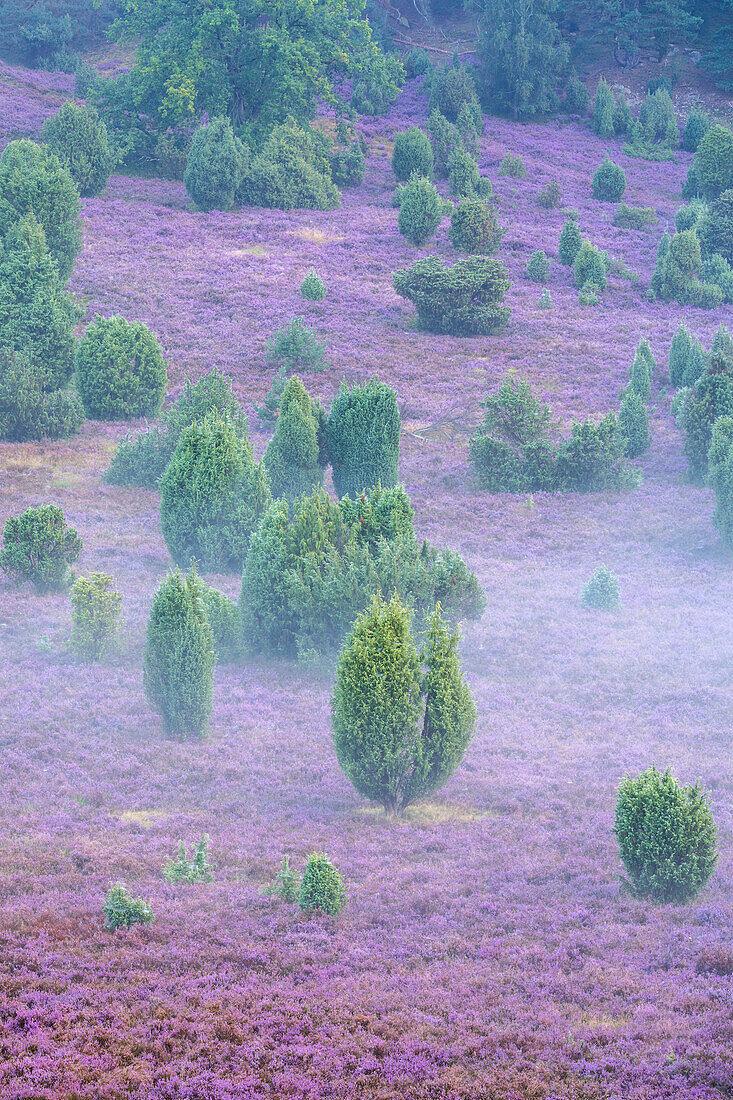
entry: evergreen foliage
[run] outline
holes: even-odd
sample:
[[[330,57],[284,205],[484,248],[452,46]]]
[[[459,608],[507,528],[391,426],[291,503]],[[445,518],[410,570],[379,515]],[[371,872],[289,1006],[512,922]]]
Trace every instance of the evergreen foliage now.
[[[284,326],[273,333],[266,342],[265,359],[269,366],[278,369],[282,368],[288,376],[295,372],[318,372],[325,369],[324,353],[325,343],[318,340],[316,333],[306,325],[302,317],[294,317]]]
[[[537,250],[532,253],[526,267],[526,272],[527,278],[533,281],[545,284],[549,276],[550,264],[548,258],[543,250]]]
[[[302,297],[307,300],[312,301],[319,301],[325,299],[326,291],[325,284],[319,275],[313,270],[306,275],[301,284],[300,291]]]
[[[467,105],[475,120],[477,133],[481,133],[482,125],[481,112],[473,80],[467,69],[463,66],[455,64],[434,69],[430,74],[429,93],[429,111],[437,110],[448,120],[455,123],[463,107]]]
[[[169,575],[156,592],[147,629],[144,659],[144,686],[150,704],[161,715],[167,735],[181,739],[204,738],[207,734],[212,705],[212,684],[214,659],[213,638],[202,599],[199,579],[192,570],[185,578],[179,572]]]
[[[669,365],[670,380],[672,385],[676,387],[686,387],[694,385],[704,370],[704,353],[699,341],[693,338],[684,321],[682,321],[672,340],[670,348]]]
[[[169,861],[163,870],[163,877],[172,884],[206,882],[211,881],[212,877],[211,867],[208,861],[208,848],[209,840],[208,836],[203,835],[192,852],[192,860],[188,860],[186,849],[184,842],[180,841],[177,857]]]
[[[198,580],[201,598],[212,634],[216,663],[221,664],[231,663],[239,657],[241,646],[241,619],[238,605],[232,600],[217,589],[205,583],[199,578]]]
[[[603,162],[596,171],[593,177],[592,188],[594,198],[600,201],[611,202],[619,202],[623,196],[626,188],[626,176],[623,168],[613,163],[607,155]]]
[[[251,535],[270,500],[269,484],[264,467],[255,462],[251,445],[232,425],[211,413],[204,421],[193,423],[183,430],[175,451],[160,481],[161,498],[160,515],[162,532],[171,555],[177,564],[187,568],[194,559],[204,572],[236,572],[242,568]]]
[[[298,897],[299,908],[303,911],[310,910],[320,911],[332,916],[338,916],[345,906],[347,899],[345,886],[341,876],[325,854],[313,853],[308,859],[301,882]]]
[[[560,235],[559,244],[559,256],[560,262],[567,266],[573,266],[577,255],[580,250],[582,243],[582,238],[579,226],[576,218],[570,217],[564,224]]]
[[[33,215],[44,232],[46,245],[55,264],[62,284],[68,280],[76,257],[82,246],[79,193],[70,173],[51,150],[28,139],[21,139],[8,143],[0,157],[0,237],[5,238],[13,226],[27,215]]]
[[[95,110],[67,100],[56,114],[44,122],[40,135],[50,151],[57,156],[62,166],[67,168],[81,196],[94,196],[102,192],[106,186],[114,161],[106,126]]]
[[[723,541],[729,548],[733,548],[733,416],[721,416],[714,422],[708,456],[708,479],[715,493],[716,505],[713,520]]]
[[[562,198],[560,186],[557,180],[552,179],[543,190],[538,193],[537,199],[538,205],[546,209],[557,209],[562,204]]]
[[[636,458],[647,451],[651,443],[648,412],[644,398],[630,386],[623,394],[619,415],[619,426],[621,434],[625,442],[625,453],[628,458]]]
[[[700,219],[696,229],[704,255],[709,256],[717,254],[723,257],[729,264],[733,264],[733,189],[728,189],[707,207]]]
[[[130,322],[121,317],[102,318],[98,315],[76,347],[76,383],[87,417],[101,420],[130,419],[142,416],[156,416],[162,405],[167,380],[166,363],[156,336],[142,322]]]
[[[427,178],[413,175],[401,191],[398,221],[399,233],[417,247],[421,246],[435,234],[442,218],[442,202],[434,185]]]
[[[417,260],[410,268],[394,273],[393,282],[398,295],[411,301],[415,306],[421,326],[432,332],[457,335],[486,335],[500,331],[507,324],[510,310],[501,304],[510,283],[504,264],[496,258],[474,257],[459,261],[452,266],[446,266],[438,256]]]
[[[633,207],[621,202],[613,215],[613,224],[618,227],[641,230],[656,224],[658,220],[656,212],[653,207]]]
[[[77,432],[84,420],[83,408],[76,392],[68,390],[47,391],[48,378],[46,372],[17,354],[0,352],[0,439],[16,442],[47,439],[54,440],[68,438]]]
[[[691,111],[687,118],[682,137],[681,146],[685,151],[696,152],[702,139],[711,125],[711,123],[706,114],[698,107],[694,107]]]
[[[373,378],[363,385],[355,385],[351,390],[344,382],[331,407],[326,425],[327,454],[332,465],[334,486],[339,497],[349,495],[353,498],[363,491],[379,484],[385,490],[397,485],[400,435],[400,419],[395,391],[385,383]]]
[[[325,462],[325,430],[326,414],[320,405],[312,400],[298,378],[293,376],[284,387],[274,434],[268,445],[263,457],[263,464],[268,475],[273,497],[284,497],[290,501],[311,493],[322,485]]]
[[[406,131],[396,134],[392,159],[392,170],[399,181],[406,182],[415,174],[428,179],[432,178],[434,165],[433,150],[428,136],[418,126],[412,126]]]
[[[81,553],[82,542],[76,530],[68,526],[62,510],[54,505],[42,505],[7,519],[3,533],[0,555],[0,568],[17,581],[30,581],[41,594],[62,589],[67,586],[69,566],[75,563]]]
[[[358,138],[354,138],[347,148],[337,148],[331,155],[331,176],[334,184],[339,188],[360,186],[363,182],[365,173],[365,156],[361,142]]]
[[[184,184],[189,195],[201,210],[221,209],[226,210],[232,206],[244,171],[247,159],[243,145],[232,129],[229,119],[219,116],[195,131],[189,150],[184,175]]]
[[[113,932],[120,928],[129,928],[135,924],[149,924],[153,922],[154,918],[153,912],[150,906],[140,898],[133,898],[123,884],[119,882],[110,887],[103,904],[104,925],[107,930]]]
[[[628,776],[620,785],[616,809],[615,832],[628,880],[622,880],[633,895],[662,903],[684,904],[696,896],[712,875],[717,859],[715,826],[706,796],[699,786],[681,786],[668,771],[661,773],[653,766],[634,778]]]
[[[487,204],[484,200],[477,197],[468,197],[461,200],[452,210],[449,237],[456,251],[472,254],[492,255],[497,252],[504,232],[499,228],[494,207]]]
[[[451,124],[438,109],[434,108],[430,113],[427,127],[433,155],[434,174],[440,178],[448,178],[448,166],[451,155],[456,149],[465,149],[464,140],[456,126]]]
[[[603,254],[589,240],[585,239],[578,250],[573,264],[575,285],[579,289],[584,288],[588,283],[601,290],[606,287],[606,267]]]
[[[256,153],[247,158],[235,198],[241,204],[288,210],[299,208],[329,210],[339,206],[339,193],[331,174],[331,163],[326,140],[316,130],[298,125],[294,118],[290,117],[272,130]]]
[[[613,93],[610,87],[602,77],[596,91],[592,124],[593,131],[601,138],[608,138],[614,136],[614,112],[615,102]]]
[[[701,194],[707,199],[715,199],[725,191],[733,188],[733,133],[720,123],[709,127],[699,143],[694,159],[694,178]],[[0,168],[3,161],[0,157]]]
[[[653,374],[656,366],[648,341],[644,338],[637,347],[630,372],[630,389],[646,402],[650,397]]]
[[[618,609],[620,605],[620,589],[617,579],[603,564],[593,574],[583,589],[582,596],[582,605],[593,609],[610,610]]]
[[[411,802],[431,793],[443,784],[461,762],[474,729],[476,713],[471,695],[461,676],[456,635],[449,633],[437,605],[430,620],[423,650],[419,653],[410,631],[410,613],[395,594],[388,604],[378,594],[356,621],[340,655],[332,707],[335,749],[339,763],[360,794],[382,804],[387,814],[402,813]]]
[[[289,856],[284,856],[280,868],[272,883],[263,889],[263,893],[269,896],[278,897],[287,902],[292,903],[298,902],[300,886],[298,878],[289,865]]]
[[[689,461],[692,481],[703,482],[707,474],[708,457],[712,436],[713,426],[718,417],[733,417],[733,359],[722,352],[717,351],[711,355],[704,371],[687,393],[682,410],[681,421],[685,437],[684,451]]]
[[[71,589],[72,621],[71,645],[78,659],[85,661],[97,661],[109,651],[117,634],[122,595],[114,589],[114,579],[106,573],[94,572],[85,577],[76,577]]]

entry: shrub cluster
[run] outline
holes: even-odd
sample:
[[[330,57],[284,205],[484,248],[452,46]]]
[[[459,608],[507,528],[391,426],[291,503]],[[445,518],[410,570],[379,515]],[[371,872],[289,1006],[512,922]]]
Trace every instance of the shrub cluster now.
[[[716,505],[713,519],[724,543],[729,547],[733,547],[733,416],[721,416],[714,422],[708,456],[708,479],[715,493]]]
[[[622,202],[614,213],[613,224],[618,227],[640,230],[656,224],[658,220],[656,212],[653,207],[632,207]]]
[[[208,850],[209,838],[204,834],[192,852],[192,858],[189,862],[184,842],[180,840],[178,853],[176,857],[168,862],[163,870],[163,877],[172,884],[206,882],[211,881],[212,875],[211,867],[208,861]]]
[[[504,231],[499,228],[494,207],[487,204],[484,200],[477,197],[462,198],[452,211],[449,237],[456,251],[472,254],[492,255],[498,251]]]
[[[462,110],[466,109],[473,117],[477,131],[480,132],[482,125],[481,111],[474,82],[467,69],[460,65],[434,68],[429,75],[429,108],[431,112],[436,109],[451,122],[456,122]]]
[[[712,439],[713,426],[718,417],[733,417],[733,357],[715,349],[711,353],[702,374],[685,394],[680,416],[681,423],[685,437],[684,449],[689,461],[692,480],[703,482],[708,472],[708,455]]]
[[[413,174],[430,179],[432,178],[434,166],[433,150],[428,136],[418,126],[412,126],[406,131],[396,134],[392,159],[392,168],[397,180],[404,182],[410,179]]]
[[[398,294],[415,305],[421,325],[429,331],[460,336],[466,335],[486,335],[500,331],[507,324],[510,310],[501,304],[510,284],[504,264],[499,259],[478,257],[461,260],[452,266],[447,266],[437,256],[419,260],[408,269],[394,273],[394,287]]]
[[[249,155],[234,197],[238,203],[287,210],[298,208],[333,210],[339,203],[339,192],[332,178],[328,142],[317,130],[301,126],[291,117],[270,132],[258,152]]]
[[[528,174],[521,155],[514,155],[507,152],[500,163],[498,173],[502,176],[508,176],[514,178],[526,178]]]
[[[459,556],[416,541],[409,499],[401,487],[386,489],[378,486],[353,498],[345,495],[337,505],[321,491],[297,501],[291,510],[286,501],[277,500],[267,509],[252,539],[243,574],[240,604],[244,642],[249,651],[300,656],[326,653],[339,643],[374,592],[397,593],[420,615],[440,601],[449,616],[477,618],[483,613],[484,600],[476,579]]]
[[[398,228],[401,235],[417,247],[421,246],[435,234],[442,218],[443,207],[441,199],[433,183],[424,176],[413,175],[405,186],[401,189],[398,222]]]
[[[538,193],[537,199],[538,205],[546,209],[556,209],[560,207],[562,203],[562,197],[559,183],[553,178],[545,188]]]

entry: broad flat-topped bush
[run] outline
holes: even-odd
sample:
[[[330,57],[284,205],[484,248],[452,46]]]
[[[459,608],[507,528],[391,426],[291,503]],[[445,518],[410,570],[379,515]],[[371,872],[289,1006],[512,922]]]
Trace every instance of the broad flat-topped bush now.
[[[397,485],[401,422],[394,390],[382,381],[372,377],[367,383],[350,388],[344,382],[330,409],[325,429],[326,451],[333,470],[334,487],[339,497],[349,494],[353,497],[379,484],[385,490]]]
[[[67,100],[56,114],[44,122],[41,132],[42,139],[70,174],[82,196],[97,196],[106,186],[114,160],[106,126],[94,109]]]
[[[244,644],[249,651],[305,657],[327,654],[340,644],[358,613],[363,610],[373,592],[397,593],[420,617],[439,600],[452,620],[480,617],[486,603],[475,576],[458,555],[417,541],[409,499],[401,487],[385,490],[378,487],[353,499],[346,496],[337,505],[321,491],[297,501],[291,510],[285,500],[274,501],[266,511],[251,541],[243,574],[240,604]]]
[[[157,416],[161,408],[167,381],[166,363],[157,338],[144,324],[113,316],[107,319],[99,317],[88,327],[84,336],[78,343],[76,355],[76,382],[87,416],[93,419],[106,420],[131,419],[143,416]]]
[[[147,628],[144,658],[144,687],[151,706],[161,715],[166,733],[179,739],[204,738],[207,734],[212,705],[212,683],[214,659],[213,638],[202,597],[199,579],[193,571],[184,577],[178,572],[170,575],[161,585],[155,595]]]
[[[437,606],[432,613],[423,648],[419,652],[410,631],[411,614],[396,594],[386,604],[378,593],[367,609],[358,617],[340,654],[332,706],[335,748],[339,763],[359,793],[381,804],[388,814],[401,814],[410,803],[433,792],[451,776],[462,760],[474,730],[476,713],[471,693],[462,678],[457,651],[457,636],[449,632]]]
[[[236,572],[242,567],[252,533],[270,500],[269,483],[263,465],[255,462],[251,445],[231,424],[211,413],[204,421],[193,423],[183,431],[173,456],[160,481],[161,496],[160,515],[162,532],[172,558],[180,566],[188,568],[195,559],[203,572]]]
[[[501,304],[510,283],[504,264],[499,259],[478,257],[461,260],[449,267],[438,256],[417,260],[410,268],[393,273],[394,288],[400,296],[409,300],[415,305],[421,325],[429,331],[459,336],[486,335],[498,332],[506,326],[511,310]]]
[[[81,553],[82,542],[76,530],[68,526],[62,510],[54,505],[44,505],[36,508],[30,508],[18,516],[9,517],[4,527],[0,560],[0,567],[12,577],[19,581],[29,580],[40,593],[66,588],[70,566],[75,563]]]
[[[662,774],[653,766],[635,778],[628,777],[620,785],[616,809],[615,832],[628,879],[621,880],[633,895],[662,903],[683,904],[692,900],[711,877],[717,861],[716,830],[706,795],[699,786],[681,786],[668,770]]]

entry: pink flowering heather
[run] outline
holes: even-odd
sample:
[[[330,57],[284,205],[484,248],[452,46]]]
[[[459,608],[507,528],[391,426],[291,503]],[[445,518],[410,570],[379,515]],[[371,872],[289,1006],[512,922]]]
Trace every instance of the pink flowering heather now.
[[[169,359],[170,394],[213,365],[228,371],[246,408],[261,402],[271,382],[263,347],[272,330],[299,313],[327,341],[328,368],[305,380],[328,403],[342,381],[380,376],[396,388],[403,418],[400,474],[413,500],[418,534],[463,553],[488,593],[486,615],[463,629],[463,661],[478,710],[477,731],[464,762],[436,797],[395,822],[360,800],[335,762],[329,713],[333,674],[262,660],[216,668],[211,738],[203,744],[168,742],[142,691],[144,631],[154,591],[171,567],[158,522],[159,494],[106,486],[101,479],[123,425],[88,424],[76,440],[0,447],[0,521],[34,504],[57,503],[85,542],[78,572],[110,572],[124,598],[120,649],[102,665],[76,665],[69,646],[70,604],[63,594],[39,597],[0,578],[0,830],[0,1095],[5,1100],[624,1100],[722,1100],[733,1095],[733,977],[704,960],[722,958],[733,942],[733,793],[731,723],[733,565],[712,524],[713,493],[690,485],[665,383],[668,344],[682,317],[707,346],[730,308],[710,313],[644,300],[662,227],[672,223],[689,157],[656,165],[610,153],[628,174],[626,202],[655,207],[660,226],[643,233],[613,227],[613,207],[593,201],[589,181],[609,146],[577,124],[518,125],[489,117],[480,142],[480,167],[494,185],[511,288],[509,327],[499,336],[456,339],[419,332],[412,307],[392,290],[391,272],[432,251],[453,262],[445,220],[430,248],[414,249],[398,234],[390,159],[394,134],[427,116],[420,80],[410,83],[387,117],[364,123],[370,144],[365,182],[332,211],[195,213],[180,183],[113,177],[102,196],[83,201],[85,243],[70,284],[87,311],[142,320],[159,335]],[[485,394],[511,369],[527,377],[564,422],[616,409],[636,345],[646,336],[657,359],[651,402],[652,449],[640,460],[642,488],[623,494],[496,496],[477,489],[468,464],[468,441]],[[694,903],[659,908],[623,894],[612,826],[618,782],[653,762],[709,789],[721,857],[712,880]],[[539,208],[535,195],[556,177],[565,207],[578,210],[582,232],[638,276],[635,283],[614,274],[595,308],[579,306],[571,270],[556,262],[563,212]],[[299,872],[312,851],[325,851],[345,878],[349,901],[336,921],[262,895],[286,854]],[[103,929],[103,895],[118,879],[153,906],[155,923],[112,934]],[[189,846],[209,833],[212,883],[173,887],[161,873],[182,838]],[[609,615],[581,607],[581,588],[601,562],[620,579],[622,609]],[[39,75],[14,70],[26,104],[26,132],[36,132],[60,83],[44,92]],[[522,277],[533,250],[547,251],[553,310],[537,307],[541,288]],[[326,299],[306,303],[298,287],[312,268],[325,279]],[[504,153],[522,154],[528,179],[497,176]],[[236,598],[238,580],[208,577]]]

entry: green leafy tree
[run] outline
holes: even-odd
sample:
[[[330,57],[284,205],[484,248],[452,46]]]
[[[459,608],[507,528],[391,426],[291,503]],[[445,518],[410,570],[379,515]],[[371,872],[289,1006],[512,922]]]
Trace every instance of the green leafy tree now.
[[[166,363],[156,336],[142,322],[130,322],[121,317],[102,318],[98,316],[88,327],[77,348],[76,357],[76,382],[87,416],[98,420],[130,419],[142,416],[156,416],[162,406],[167,379]]]
[[[343,878],[325,854],[313,853],[308,859],[301,882],[298,897],[299,906],[302,911],[315,910],[324,912],[331,916],[338,916],[346,904],[347,897]]]
[[[398,476],[399,447],[401,422],[394,390],[385,383],[373,378],[363,385],[355,385],[351,390],[344,382],[330,409],[326,426],[327,453],[333,468],[334,486],[339,497],[357,495],[363,490],[379,485],[386,489],[396,485]]]
[[[56,114],[44,122],[41,132],[42,139],[68,171],[82,196],[97,196],[106,186],[114,161],[106,126],[95,110],[67,100]]]
[[[144,686],[150,705],[161,714],[167,735],[184,739],[203,738],[207,735],[212,706],[214,651],[212,634],[201,595],[199,578],[193,570],[187,577],[177,572],[170,575],[156,591],[147,628],[144,661]]]
[[[117,632],[122,596],[113,586],[113,578],[106,573],[94,572],[85,577],[76,577],[71,590],[72,620],[71,644],[76,655],[80,660],[97,661],[112,647]]]
[[[480,134],[482,127],[481,111],[473,78],[464,65],[454,64],[435,69],[431,72],[429,82],[429,111],[437,110],[451,122],[457,122],[463,106],[468,106],[474,119],[475,132]]]
[[[456,650],[457,638],[448,632],[438,607],[434,610],[422,655],[418,652],[410,632],[410,614],[396,595],[386,604],[378,594],[367,610],[357,619],[340,655],[332,707],[335,746],[339,763],[360,794],[382,804],[388,814],[402,813],[409,803],[434,791],[451,775],[463,758],[475,724],[475,708],[469,691],[462,679]]]
[[[668,770],[662,774],[653,766],[636,777],[626,777],[619,787],[614,830],[628,879],[621,880],[633,895],[662,903],[682,904],[692,900],[711,877],[717,861],[716,830],[706,795],[699,786],[681,786]]]
[[[26,215],[33,214],[44,231],[47,247],[57,268],[59,277],[64,283],[68,280],[76,257],[82,246],[79,193],[70,173],[51,150],[28,139],[20,139],[7,144],[0,157],[0,237],[6,237],[12,227]]]
[[[724,91],[730,92],[733,88],[733,18],[733,6],[730,0],[713,0],[706,7],[711,23],[716,28],[710,37],[707,49],[700,61],[701,66],[711,73],[717,86]]]
[[[13,578],[20,581],[29,580],[40,593],[63,589],[67,584],[69,568],[80,557],[82,542],[76,530],[68,526],[62,510],[54,505],[44,505],[36,508],[30,508],[18,516],[9,516],[4,528],[0,556],[0,567]]]
[[[511,285],[504,264],[496,258],[472,257],[448,266],[437,256],[417,260],[410,268],[393,273],[393,283],[398,295],[409,300],[415,305],[421,325],[428,331],[456,335],[486,335],[500,331],[507,323],[511,311],[502,304],[504,295]]]
[[[435,235],[442,218],[442,201],[433,183],[425,177],[413,176],[406,185],[402,188],[398,218],[399,233],[418,248]]]
[[[74,327],[80,311],[60,280],[55,263],[48,249],[44,230],[32,213],[24,216],[10,226],[0,249],[0,351],[15,353],[32,365],[40,388],[44,392],[59,390],[68,382],[74,367]]]
[[[555,0],[472,0],[471,6],[479,12],[481,33],[478,46],[480,91],[492,108],[511,114],[514,119],[527,119],[556,110],[558,106],[557,90],[567,77],[569,66],[569,48],[562,38],[557,21],[558,5]]]
[[[270,441],[263,457],[263,463],[268,475],[273,496],[294,500],[322,485],[324,467],[326,463],[325,444],[325,430],[326,414],[320,405],[312,400],[299,379],[295,376],[289,380],[284,388],[274,435]]]
[[[228,210],[232,205],[243,174],[245,163],[245,150],[235,133],[228,118],[218,117],[196,131],[189,150],[184,176],[184,184],[188,193],[199,208],[203,210],[219,209]]]
[[[412,126],[406,131],[396,134],[392,159],[392,169],[397,179],[403,182],[408,181],[414,173],[428,179],[432,179],[434,163],[433,152],[428,136],[418,126]]]
[[[252,533],[270,500],[268,479],[263,466],[255,462],[251,446],[232,426],[214,413],[201,422],[195,422],[183,431],[173,456],[160,481],[161,497],[160,513],[162,532],[171,555],[176,563],[185,567],[195,560],[205,572],[235,572],[241,569]]]
[[[638,66],[646,52],[655,51],[659,62],[665,57],[672,43],[684,43],[690,40],[700,26],[700,20],[694,13],[694,5],[686,0],[585,0],[582,4],[565,3],[566,15],[579,13],[583,29],[582,35],[588,45],[598,45],[609,51],[617,65],[623,68]]]

